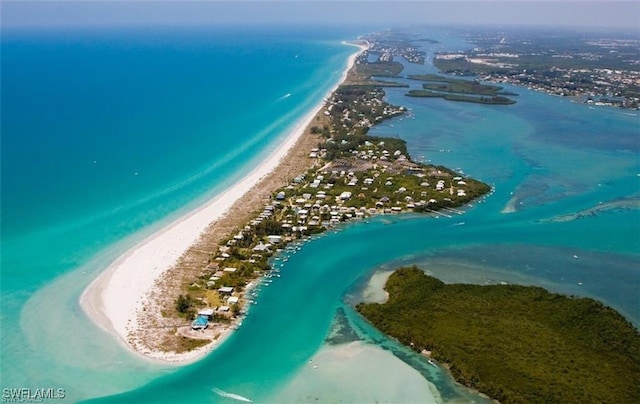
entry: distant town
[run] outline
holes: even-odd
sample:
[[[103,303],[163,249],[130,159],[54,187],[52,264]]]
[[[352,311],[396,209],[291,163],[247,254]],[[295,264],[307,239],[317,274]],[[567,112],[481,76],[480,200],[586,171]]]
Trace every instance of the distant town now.
[[[393,62],[393,56],[402,57],[411,63],[425,64],[425,52],[421,51],[410,42],[413,40],[403,34],[399,34],[387,32],[368,34],[365,39],[371,44],[369,50],[362,55],[366,57],[370,54],[379,54],[378,62]],[[426,40],[430,42],[437,42],[432,40]]]
[[[463,34],[469,43],[476,44],[473,49],[439,53],[433,59],[434,66],[443,73],[472,78],[479,81],[512,84],[559,96],[571,97],[574,101],[595,105],[606,105],[629,109],[640,109],[640,37],[636,34],[626,34],[609,32],[581,34],[549,31],[492,31],[479,29],[474,34]],[[425,64],[425,52],[418,50],[417,42],[437,43],[437,41],[394,31],[385,31],[363,37],[369,44],[369,50],[360,56],[359,62],[367,65],[372,76],[401,78],[402,63],[394,61],[394,57],[401,57],[412,63]],[[406,86],[398,82],[377,83],[390,86]],[[414,96],[434,96],[423,92],[423,94],[407,94]]]
[[[630,109],[638,109],[640,97],[640,38],[613,32],[563,35],[546,32],[542,35],[537,32],[507,32],[495,33],[483,32],[469,35],[467,39],[476,46],[472,50],[436,54],[433,64],[444,73],[476,77],[483,81],[513,84],[523,86],[553,95],[572,97],[575,101],[598,105],[607,105]]]

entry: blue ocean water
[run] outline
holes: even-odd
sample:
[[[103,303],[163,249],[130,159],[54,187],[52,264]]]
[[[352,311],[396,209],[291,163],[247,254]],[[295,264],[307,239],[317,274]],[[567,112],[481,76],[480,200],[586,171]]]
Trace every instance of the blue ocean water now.
[[[410,108],[408,114],[375,127],[373,133],[407,139],[412,157],[455,168],[494,185],[495,193],[465,209],[465,214],[434,217],[414,215],[384,216],[335,229],[286,252],[287,261],[274,261],[283,275],[263,290],[240,329],[204,360],[179,369],[147,363],[129,355],[109,336],[96,329],[79,310],[77,300],[84,287],[106,263],[138,238],[223,188],[275,143],[286,126],[321,97],[337,78],[351,49],[339,45],[326,31],[271,36],[202,31],[152,33],[142,32],[59,35],[44,42],[37,36],[3,37],[3,81],[15,77],[13,92],[3,90],[3,139],[2,386],[64,387],[72,400],[119,394],[101,399],[107,402],[233,402],[228,392],[260,402],[279,402],[280,394],[322,346],[337,313],[342,313],[358,338],[391,352],[434,384],[444,400],[483,401],[480,397],[459,387],[444,373],[372,329],[349,308],[373,272],[413,263],[449,282],[538,284],[557,292],[594,297],[619,310],[638,327],[640,323],[640,158],[640,119],[636,112],[586,106],[519,88],[507,88],[520,94],[514,106],[491,106],[404,97],[405,89],[387,89],[388,101]],[[44,95],[39,86],[21,94],[31,82],[22,63],[63,64],[53,55],[67,49],[69,59],[95,52],[101,55],[88,77],[110,78],[110,85],[62,84],[59,77],[49,79],[56,90]],[[101,99],[91,88],[114,92],[121,75],[131,75],[127,89],[147,85],[151,98],[133,91],[125,100]],[[429,31],[427,37],[440,40],[438,44],[422,43],[428,53],[469,46],[441,31]],[[101,128],[94,124],[101,116],[100,101],[117,108],[123,102],[121,113],[103,117]],[[336,394],[358,383],[357,375],[329,387]],[[408,73],[436,72],[433,67],[406,64]],[[72,109],[56,98],[62,92],[77,100]],[[49,51],[50,60],[34,57],[34,47],[45,57]],[[294,67],[300,58],[309,60],[299,70]],[[62,65],[57,73],[76,77]],[[33,117],[52,114],[46,124]],[[269,76],[272,87],[262,87],[264,78]],[[165,62],[168,72],[153,71]],[[58,113],[41,111],[60,105]],[[298,401],[315,401],[302,393]],[[7,102],[11,94],[23,103]],[[381,368],[381,378],[394,379]],[[121,65],[118,76],[108,74]],[[163,82],[172,88],[157,88]]]
[[[138,368],[150,368],[127,354],[85,319],[76,300],[94,274],[140,239],[220,192],[248,171],[274,148],[304,114],[313,108],[338,81],[354,48],[340,42],[357,36],[358,31],[287,28],[166,28],[120,28],[5,31],[2,35],[2,386],[14,387],[63,386],[73,399],[115,390],[104,379],[119,378],[126,384],[140,382]],[[91,367],[106,369],[103,375],[82,385],[73,381],[87,369],[77,365],[80,351],[95,361]],[[113,355],[131,365],[131,371],[120,371]],[[83,344],[68,346],[73,341],[92,341],[82,351]],[[93,350],[112,345],[101,354]]]

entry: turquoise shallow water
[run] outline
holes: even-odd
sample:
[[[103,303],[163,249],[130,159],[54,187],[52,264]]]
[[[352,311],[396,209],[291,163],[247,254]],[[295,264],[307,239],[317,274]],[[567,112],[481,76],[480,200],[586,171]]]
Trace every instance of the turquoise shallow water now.
[[[359,290],[375,270],[389,270],[397,265],[416,264],[449,282],[497,283],[508,282],[541,285],[553,291],[598,298],[625,314],[637,327],[640,322],[640,212],[637,207],[640,196],[640,118],[634,113],[604,108],[597,109],[517,88],[508,88],[520,94],[516,106],[489,106],[405,97],[403,89],[388,89],[389,102],[409,107],[410,113],[373,129],[376,134],[397,135],[407,139],[412,157],[450,166],[494,185],[495,193],[452,217],[386,216],[332,230],[286,253],[289,259],[282,267],[282,277],[261,288],[259,303],[253,307],[240,330],[201,362],[178,369],[149,364],[127,354],[118,344],[87,321],[77,306],[78,296],[97,271],[139,236],[133,230],[151,231],[161,217],[187,208],[224,185],[228,174],[240,175],[244,167],[236,158],[228,157],[235,166],[224,169],[216,164],[225,157],[206,157],[177,174],[133,207],[140,213],[128,217],[135,225],[123,225],[116,214],[99,219],[96,214],[80,215],[69,207],[69,221],[59,217],[64,205],[55,213],[41,212],[40,225],[20,225],[20,210],[37,204],[16,207],[11,221],[17,230],[3,230],[2,341],[3,387],[28,385],[67,388],[73,400],[131,391],[100,400],[110,402],[171,402],[234,401],[215,392],[228,392],[260,402],[279,401],[280,395],[326,342],[325,337],[336,321],[351,325],[356,338],[390,351],[436,386],[444,400],[482,401],[479,397],[455,385],[446,375],[372,329],[350,309],[350,304],[360,299]],[[316,33],[300,39],[299,47],[311,46],[312,59],[297,77],[276,86],[267,98],[272,101],[299,88],[307,89],[310,104],[322,96],[317,84],[331,85],[331,78],[351,50],[338,45],[310,40],[324,37]],[[171,188],[183,177],[192,178],[211,163],[213,176],[202,183],[203,195],[189,187]],[[281,127],[274,125],[264,145],[253,138],[225,138],[224,142],[255,142],[256,154],[241,154],[246,163],[275,141]],[[256,124],[255,134],[274,122],[286,122],[290,107],[283,107]],[[427,34],[443,43],[429,46],[428,52],[462,45],[459,41],[436,31]],[[252,41],[229,45],[230,54],[245,49],[236,61],[243,60],[256,46]],[[208,136],[193,142],[173,138],[168,148],[179,145],[187,150]],[[431,66],[408,66],[412,72],[434,72]],[[181,167],[168,151],[169,173]],[[335,394],[356,384],[356,373],[352,385],[345,379]],[[381,367],[381,378],[396,380]],[[143,179],[143,170],[131,165],[124,172],[137,170]],[[274,50],[268,47],[255,57],[263,57]],[[183,195],[182,204],[171,201],[175,195]],[[37,318],[39,332],[33,332],[33,318]],[[294,49],[294,45],[283,40],[283,48]],[[112,206],[126,206],[127,197]],[[237,76],[237,82],[247,79],[246,74]],[[6,151],[3,134],[3,166]],[[3,194],[3,217],[7,214]],[[314,401],[302,393],[300,399]]]
[[[323,32],[306,29],[247,28],[243,30],[171,27],[167,28],[19,31],[2,31],[2,116],[2,387],[62,387],[70,400],[122,391],[164,373],[164,367],[152,366],[128,355],[115,341],[88,321],[78,306],[79,295],[95,274],[136,242],[225,189],[267,155],[306,112],[313,108],[339,79],[353,47],[341,45],[341,40],[356,37],[354,30]],[[92,378],[83,377],[91,370]]]

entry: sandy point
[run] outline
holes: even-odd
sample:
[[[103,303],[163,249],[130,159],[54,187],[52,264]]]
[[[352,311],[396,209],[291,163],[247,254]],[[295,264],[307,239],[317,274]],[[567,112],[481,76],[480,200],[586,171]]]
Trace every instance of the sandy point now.
[[[163,352],[145,349],[135,342],[132,336],[140,326],[138,318],[141,313],[147,315],[147,307],[156,284],[200,238],[213,223],[223,218],[249,192],[271,174],[280,171],[276,169],[288,157],[316,115],[321,112],[325,102],[321,100],[316,106],[299,120],[280,145],[258,166],[241,180],[195,210],[165,227],[132,248],[110,265],[89,285],[80,298],[81,306],[87,315],[104,330],[113,334],[130,350],[149,359],[169,363],[188,363],[201,357],[217,346],[232,332],[231,328],[221,331],[219,337],[210,344],[185,353]],[[360,49],[351,55],[339,82],[330,90],[326,97],[330,96],[345,79],[348,71],[352,68],[359,53],[368,48],[368,44],[361,42],[356,43],[344,41],[346,45],[356,46]]]

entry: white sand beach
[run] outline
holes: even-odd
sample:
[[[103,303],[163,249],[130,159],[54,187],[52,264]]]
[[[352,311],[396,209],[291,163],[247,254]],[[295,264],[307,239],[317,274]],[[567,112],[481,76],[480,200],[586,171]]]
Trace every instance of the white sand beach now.
[[[182,354],[169,355],[157,352],[137,352],[128,339],[130,332],[138,329],[137,314],[143,310],[145,297],[154,286],[156,280],[163,276],[178,260],[212,223],[224,216],[234,204],[239,203],[244,195],[267,175],[276,169],[294,146],[316,114],[320,112],[324,104],[322,101],[298,122],[278,148],[256,168],[240,181],[194,211],[167,226],[132,248],[103,271],[87,288],[81,296],[81,306],[91,319],[104,329],[114,334],[130,349],[149,358],[155,358],[166,362],[183,363],[197,359],[219,344],[220,340],[197,350]],[[340,82],[344,81],[348,71],[355,62],[357,55],[367,47],[357,44],[360,50],[350,56]],[[337,83],[327,96],[338,88]]]
[[[377,271],[371,276],[362,293],[361,299],[365,303],[378,303],[383,304],[389,299],[389,295],[384,288],[389,278],[394,271]]]

